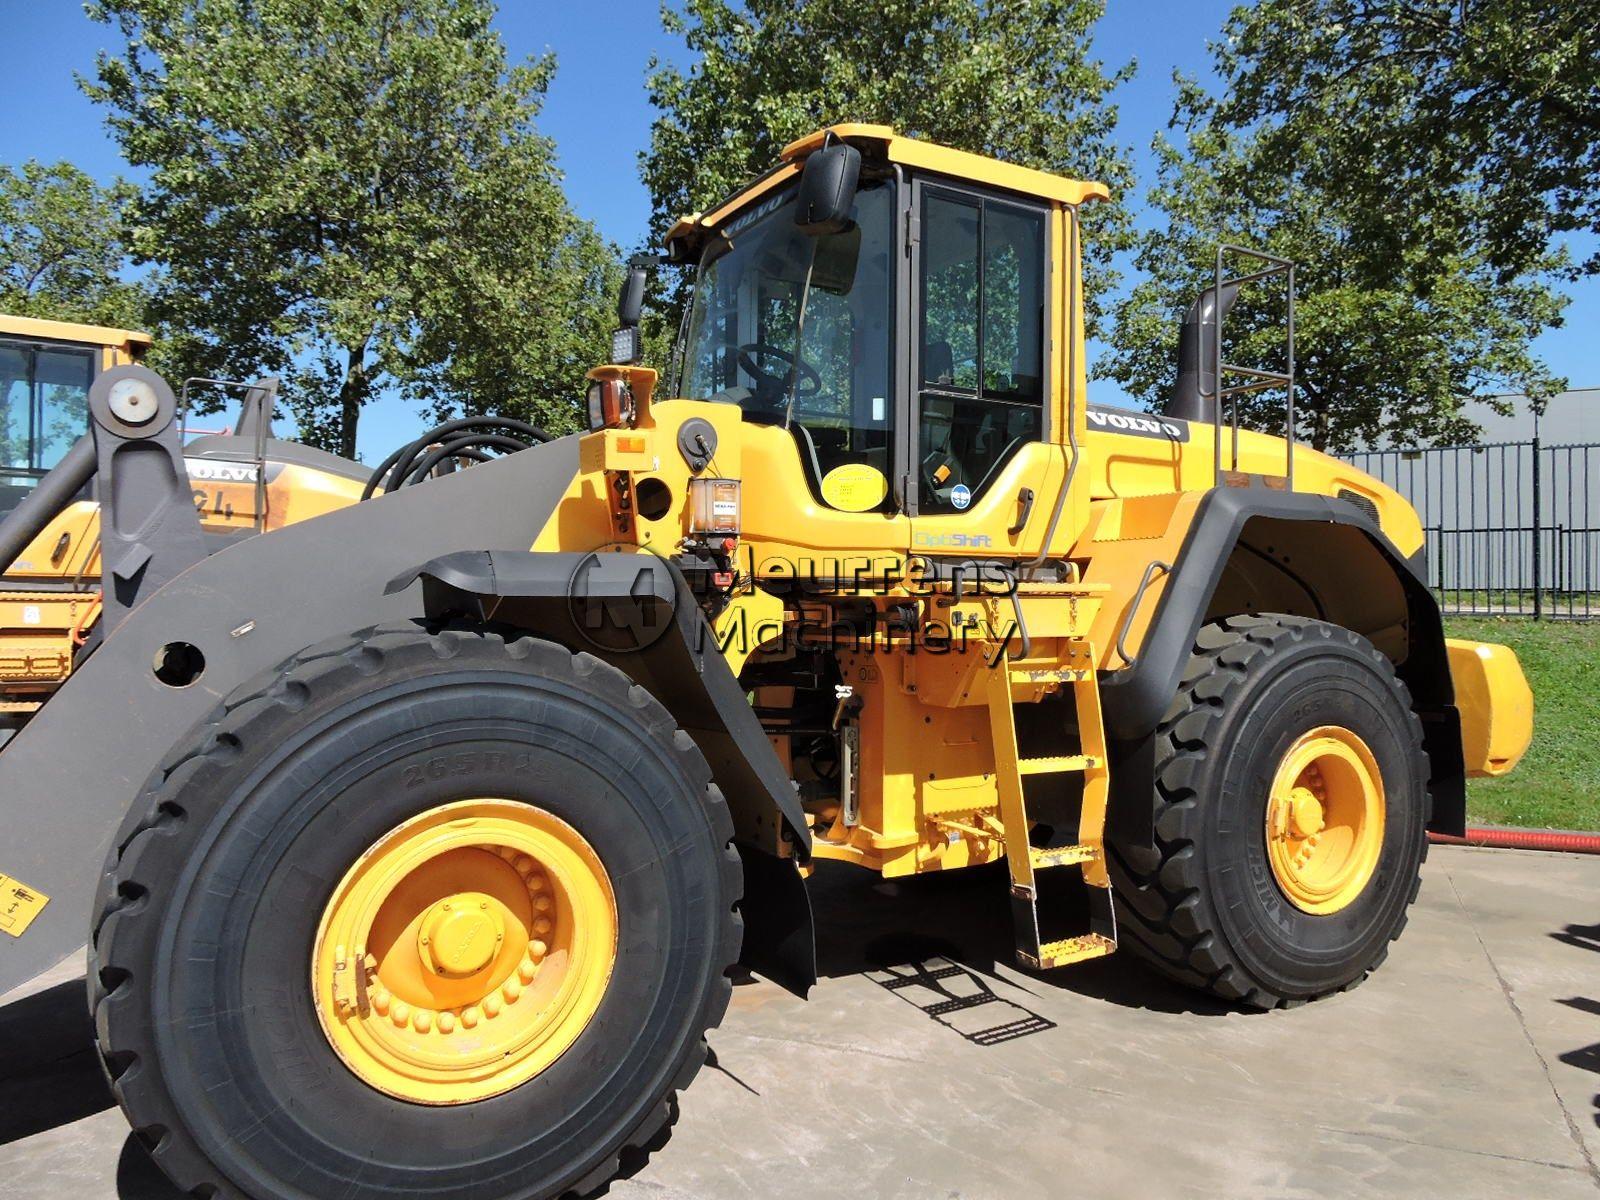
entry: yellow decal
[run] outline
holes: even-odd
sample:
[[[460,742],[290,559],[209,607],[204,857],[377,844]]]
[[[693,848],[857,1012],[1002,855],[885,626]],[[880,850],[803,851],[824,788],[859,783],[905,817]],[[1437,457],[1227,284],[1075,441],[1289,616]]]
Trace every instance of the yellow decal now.
[[[834,468],[823,478],[821,487],[823,499],[834,508],[849,512],[862,512],[878,507],[888,493],[888,481],[882,472],[865,463],[847,463]]]
[[[15,937],[20,937],[48,902],[48,897],[4,874],[0,874],[0,931]]]

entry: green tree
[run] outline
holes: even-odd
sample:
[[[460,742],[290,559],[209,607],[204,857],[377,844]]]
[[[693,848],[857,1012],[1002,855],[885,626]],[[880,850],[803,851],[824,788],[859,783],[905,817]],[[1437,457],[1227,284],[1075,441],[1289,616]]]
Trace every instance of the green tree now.
[[[1035,0],[1023,4],[978,0],[892,0],[867,6],[845,0],[688,0],[681,12],[663,6],[663,26],[682,38],[693,59],[687,72],[656,59],[647,78],[652,103],[660,111],[640,166],[652,199],[651,231],[657,241],[680,215],[706,208],[776,163],[785,144],[826,124],[850,121],[888,124],[902,133],[1064,175],[1104,181],[1117,191],[1132,183],[1127,156],[1112,138],[1117,109],[1106,97],[1134,71],[1131,64],[1109,72],[1091,51],[1094,26],[1104,11],[1103,0]],[[1114,285],[1111,256],[1129,244],[1131,226],[1124,206],[1114,204],[1085,207],[1087,291],[1091,301]],[[661,323],[675,329],[682,293],[667,305]]]
[[[1477,430],[1460,412],[1464,400],[1520,391],[1539,401],[1564,387],[1531,352],[1530,340],[1558,319],[1566,301],[1550,287],[1550,275],[1564,266],[1561,254],[1543,253],[1525,271],[1508,277],[1459,224],[1447,238],[1437,229],[1398,230],[1355,189],[1346,189],[1333,162],[1336,125],[1354,114],[1296,115],[1299,137],[1287,141],[1281,125],[1237,127],[1231,108],[1213,100],[1192,82],[1181,82],[1176,124],[1182,145],[1157,135],[1158,178],[1148,198],[1166,224],[1143,235],[1134,261],[1145,276],[1117,308],[1111,354],[1097,364],[1097,374],[1112,378],[1154,408],[1172,389],[1179,314],[1213,276],[1216,245],[1228,241],[1296,261],[1297,433],[1320,449],[1343,450],[1361,442],[1406,444],[1471,437]],[[1225,355],[1232,362],[1282,371],[1285,321],[1281,283],[1247,285],[1225,324]],[[1283,428],[1284,396],[1277,390],[1240,399],[1241,423],[1271,431]],[[1390,136],[1383,109],[1364,114],[1363,135],[1374,143]]]
[[[136,191],[121,179],[105,187],[67,161],[48,165],[30,160],[17,169],[0,163],[0,311],[17,315],[138,329],[145,320],[143,290],[120,277],[127,261],[122,218]]]
[[[1266,121],[1270,140],[1289,152],[1316,137],[1328,176],[1373,210],[1372,226],[1392,241],[1427,239],[1448,247],[1468,243],[1478,246],[1486,262],[1506,276],[1542,269],[1553,235],[1580,230],[1600,232],[1600,18],[1593,3],[1568,0],[1263,0],[1233,10],[1218,49],[1218,68],[1226,98],[1219,115],[1235,128]],[[1599,251],[1578,269],[1600,273]]]
[[[157,264],[156,307],[165,323],[196,334],[189,370],[240,376],[266,369],[285,375],[285,395],[307,440],[353,457],[361,406],[391,388],[438,413],[497,411],[564,427],[574,423],[583,367],[602,356],[609,324],[616,253],[569,210],[550,143],[533,125],[556,65],[550,56],[510,66],[484,0],[96,0],[88,11],[123,34],[125,49],[101,55],[86,92],[108,109],[108,122],[129,162],[150,169],[150,182],[135,210],[133,249],[139,259]]]

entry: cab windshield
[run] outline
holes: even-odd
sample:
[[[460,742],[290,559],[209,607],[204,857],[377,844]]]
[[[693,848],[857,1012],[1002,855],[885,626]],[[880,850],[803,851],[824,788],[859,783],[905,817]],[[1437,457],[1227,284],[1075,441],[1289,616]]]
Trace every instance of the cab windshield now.
[[[809,236],[794,226],[794,192],[785,192],[732,220],[703,253],[686,333],[683,395],[692,398],[739,404],[748,419],[793,427],[815,490],[827,472],[847,463],[862,463],[887,476],[891,441],[890,369],[892,306],[892,187],[887,183],[864,183],[856,197],[850,227],[838,234]]]

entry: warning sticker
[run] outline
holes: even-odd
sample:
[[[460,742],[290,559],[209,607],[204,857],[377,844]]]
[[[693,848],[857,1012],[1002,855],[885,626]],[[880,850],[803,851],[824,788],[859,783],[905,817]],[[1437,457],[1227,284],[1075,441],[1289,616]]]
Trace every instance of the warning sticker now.
[[[48,897],[13,878],[0,873],[0,931],[13,937],[20,937],[48,902]]]

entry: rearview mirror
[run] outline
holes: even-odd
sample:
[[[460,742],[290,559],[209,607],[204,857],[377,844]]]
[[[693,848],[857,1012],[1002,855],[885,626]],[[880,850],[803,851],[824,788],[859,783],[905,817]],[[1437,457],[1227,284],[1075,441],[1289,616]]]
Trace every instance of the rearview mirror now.
[[[637,326],[640,322],[647,279],[647,270],[645,265],[635,261],[630,261],[624,281],[620,290],[617,308],[619,324],[625,327]]]
[[[848,226],[859,179],[861,156],[859,149],[839,141],[829,132],[822,147],[810,154],[802,169],[795,213],[795,224],[802,232],[811,235],[840,233]]]

